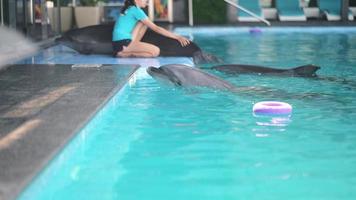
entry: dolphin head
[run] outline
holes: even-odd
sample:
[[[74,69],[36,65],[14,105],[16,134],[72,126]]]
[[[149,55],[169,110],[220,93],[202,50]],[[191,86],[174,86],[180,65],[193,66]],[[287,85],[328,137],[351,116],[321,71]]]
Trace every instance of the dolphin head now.
[[[320,69],[321,67],[311,64],[307,64],[309,65],[305,65],[295,68],[294,70],[296,75],[304,77],[316,77],[317,75],[316,76],[316,71]]]
[[[158,80],[161,80],[172,83],[172,84],[180,86],[181,85],[181,81],[179,79],[169,68],[161,67],[158,68],[150,66],[151,67],[148,67],[146,71],[150,75],[154,78]]]
[[[175,86],[192,87],[206,87],[210,88],[227,90],[231,90],[236,87],[230,83],[197,68],[196,68],[181,64],[167,64],[169,65],[164,65],[158,68],[150,67],[147,68],[147,72],[154,78],[158,80],[162,80],[174,84]]]

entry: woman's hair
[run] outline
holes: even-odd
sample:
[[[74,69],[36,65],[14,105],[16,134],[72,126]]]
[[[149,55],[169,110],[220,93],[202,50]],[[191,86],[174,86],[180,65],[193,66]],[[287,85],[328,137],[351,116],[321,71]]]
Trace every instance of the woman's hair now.
[[[121,11],[121,14],[125,14],[125,11],[131,6],[136,6],[135,2],[133,1],[135,0],[125,0],[124,5]]]

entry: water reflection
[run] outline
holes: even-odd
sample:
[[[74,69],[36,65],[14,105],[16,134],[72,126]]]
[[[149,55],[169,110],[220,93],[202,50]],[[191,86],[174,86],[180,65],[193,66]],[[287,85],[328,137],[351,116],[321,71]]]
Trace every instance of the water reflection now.
[[[269,133],[278,132],[283,132],[287,130],[287,126],[292,122],[291,115],[277,115],[279,116],[273,115],[259,115],[253,114],[255,122],[257,126],[253,127],[252,131],[256,134],[256,137],[267,137],[271,134]]]

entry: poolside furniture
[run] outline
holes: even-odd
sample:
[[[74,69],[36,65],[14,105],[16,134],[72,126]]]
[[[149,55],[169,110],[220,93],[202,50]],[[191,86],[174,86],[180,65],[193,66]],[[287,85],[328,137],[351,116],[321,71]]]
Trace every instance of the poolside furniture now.
[[[351,7],[349,8],[351,13],[352,13],[353,17],[353,20],[355,18],[356,14],[356,7]]]
[[[282,21],[306,21],[306,17],[302,9],[299,4],[299,0],[276,0],[276,5],[278,12],[279,20]]]
[[[325,14],[328,21],[336,21],[341,20],[341,12],[342,0],[319,0],[319,7],[321,12]],[[349,9],[348,18],[349,20],[353,20],[354,18],[353,9]]]
[[[307,18],[319,18],[320,16],[320,11],[318,7],[304,7],[303,9],[304,13]]]
[[[356,13],[356,7],[349,7],[349,13],[348,18],[351,22],[352,21],[355,19]]]
[[[318,6],[318,0],[310,0],[309,3],[304,5],[303,8],[304,13],[308,20],[308,18],[313,18],[318,19],[320,16],[320,10]]]
[[[262,18],[264,18],[261,7],[260,6],[259,0],[238,0],[238,5],[239,5],[254,13]],[[247,22],[252,22],[259,21],[259,20],[240,10],[239,10],[237,14],[238,16],[238,21]]]
[[[336,21],[341,20],[341,10],[342,0],[319,0],[314,2],[316,2],[317,3],[312,5],[312,7],[307,7],[303,8],[305,16],[309,18],[319,18],[323,16],[325,16],[328,21]],[[356,0],[354,0],[350,2],[349,12],[348,15],[348,19],[352,21],[353,19],[354,21],[354,17],[356,14],[356,7],[352,7],[353,3],[350,3],[354,1],[356,3]],[[314,7],[317,6],[319,7]]]
[[[325,14],[328,21],[336,21],[341,20],[341,1],[343,0],[319,0],[319,7],[321,12]]]

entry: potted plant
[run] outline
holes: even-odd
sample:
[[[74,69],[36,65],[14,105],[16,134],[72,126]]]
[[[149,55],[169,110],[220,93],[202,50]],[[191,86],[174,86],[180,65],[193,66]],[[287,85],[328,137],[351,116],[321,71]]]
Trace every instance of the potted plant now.
[[[59,30],[57,19],[58,19],[58,15],[57,0],[54,0],[54,7],[48,7],[48,11],[49,19],[53,29],[54,30],[57,32],[63,32],[67,31],[72,28],[73,16],[73,10],[72,6],[69,6],[71,1],[72,0],[60,0],[60,8],[61,26],[61,30]]]
[[[105,2],[102,0],[80,0],[80,6],[76,6],[74,10],[75,10],[75,16],[77,27],[80,28],[87,26],[100,24],[99,23],[102,16],[103,10],[103,6],[99,6]]]

